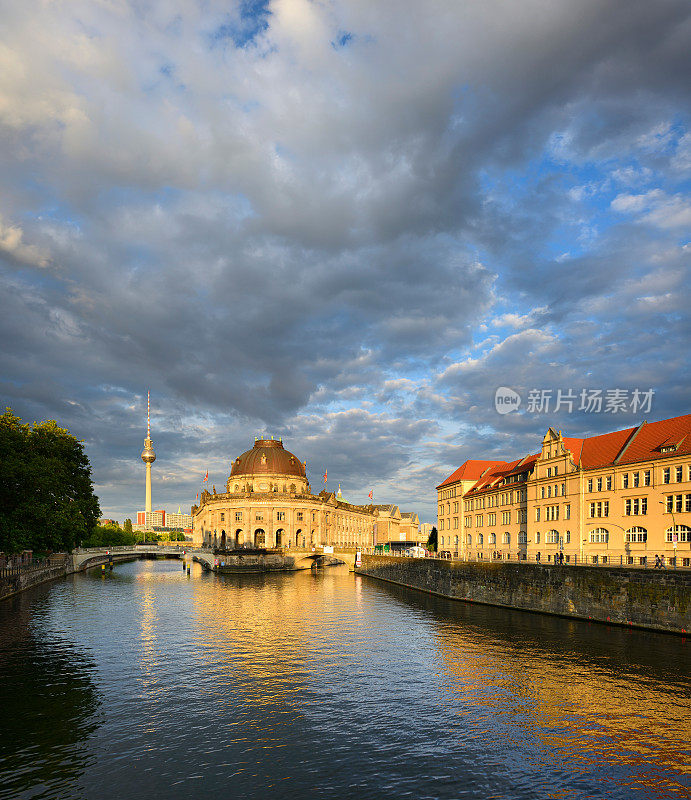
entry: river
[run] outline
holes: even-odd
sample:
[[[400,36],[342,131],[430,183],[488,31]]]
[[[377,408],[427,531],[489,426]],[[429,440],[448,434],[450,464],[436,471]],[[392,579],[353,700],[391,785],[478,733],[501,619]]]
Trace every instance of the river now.
[[[188,578],[177,561],[144,560],[118,565],[110,575],[91,570],[0,602],[0,799],[205,798],[502,798],[687,798],[691,790],[691,686],[689,644],[682,638],[448,601],[357,576],[344,569],[259,576],[221,576],[202,572],[197,564]]]

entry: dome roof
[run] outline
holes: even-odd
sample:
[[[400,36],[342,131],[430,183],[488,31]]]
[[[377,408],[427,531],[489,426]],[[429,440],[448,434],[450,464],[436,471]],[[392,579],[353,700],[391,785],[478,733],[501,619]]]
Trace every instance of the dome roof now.
[[[270,439],[258,439],[251,450],[246,451],[233,462],[231,468],[231,477],[242,475],[262,475],[270,474],[293,475],[306,478],[305,468],[303,464],[295,455],[284,449],[281,441]]]

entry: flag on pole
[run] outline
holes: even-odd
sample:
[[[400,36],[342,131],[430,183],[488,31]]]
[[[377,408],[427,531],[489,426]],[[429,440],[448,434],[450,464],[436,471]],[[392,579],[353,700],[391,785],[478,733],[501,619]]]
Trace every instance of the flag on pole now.
[[[373,490],[371,490],[368,495],[368,498],[371,500],[373,500]]]
[[[205,475],[203,482],[208,482],[209,475],[208,474],[208,468]]]
[[[199,499],[199,493],[197,493],[196,498],[197,502]]]
[[[324,484],[327,484],[328,471],[328,467],[325,471],[323,478],[324,482]]]

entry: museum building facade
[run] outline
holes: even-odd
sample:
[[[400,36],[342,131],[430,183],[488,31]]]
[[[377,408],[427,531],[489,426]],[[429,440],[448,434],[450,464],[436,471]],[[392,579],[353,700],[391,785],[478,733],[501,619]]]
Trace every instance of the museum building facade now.
[[[332,545],[338,547],[370,548],[394,535],[405,522],[396,506],[391,507],[399,514],[379,512],[381,507],[374,505],[357,505],[346,502],[340,495],[325,491],[313,494],[306,473],[306,463],[284,448],[282,440],[256,438],[253,448],[234,459],[224,493],[203,491],[199,504],[192,507],[194,542],[221,549],[233,549],[238,547],[277,548],[309,548],[313,546]]]

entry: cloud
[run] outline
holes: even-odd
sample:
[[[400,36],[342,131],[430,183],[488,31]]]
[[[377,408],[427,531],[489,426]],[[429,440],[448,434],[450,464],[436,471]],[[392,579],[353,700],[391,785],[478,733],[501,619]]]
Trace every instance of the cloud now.
[[[50,258],[47,250],[36,245],[28,244],[23,241],[24,233],[20,226],[5,223],[0,215],[0,254],[17,263],[41,267],[48,266]]]
[[[3,399],[27,418],[57,417],[87,440],[104,506],[118,518],[140,505],[141,396],[148,386],[156,399],[161,501],[176,507],[196,494],[193,476],[207,462],[221,477],[230,454],[241,452],[260,429],[282,434],[312,463],[333,458],[354,498],[373,483],[381,500],[403,497],[431,519],[435,507],[433,487],[460,458],[528,449],[548,420],[493,413],[495,387],[624,382],[659,386],[659,414],[683,413],[687,347],[659,359],[660,342],[687,342],[687,252],[678,240],[688,225],[688,32],[691,14],[682,0],[563,4],[494,0],[485,4],[296,2],[41,3],[31,1],[6,7],[0,61],[0,335],[11,344],[0,355]],[[559,419],[562,428],[606,428],[610,419]]]

